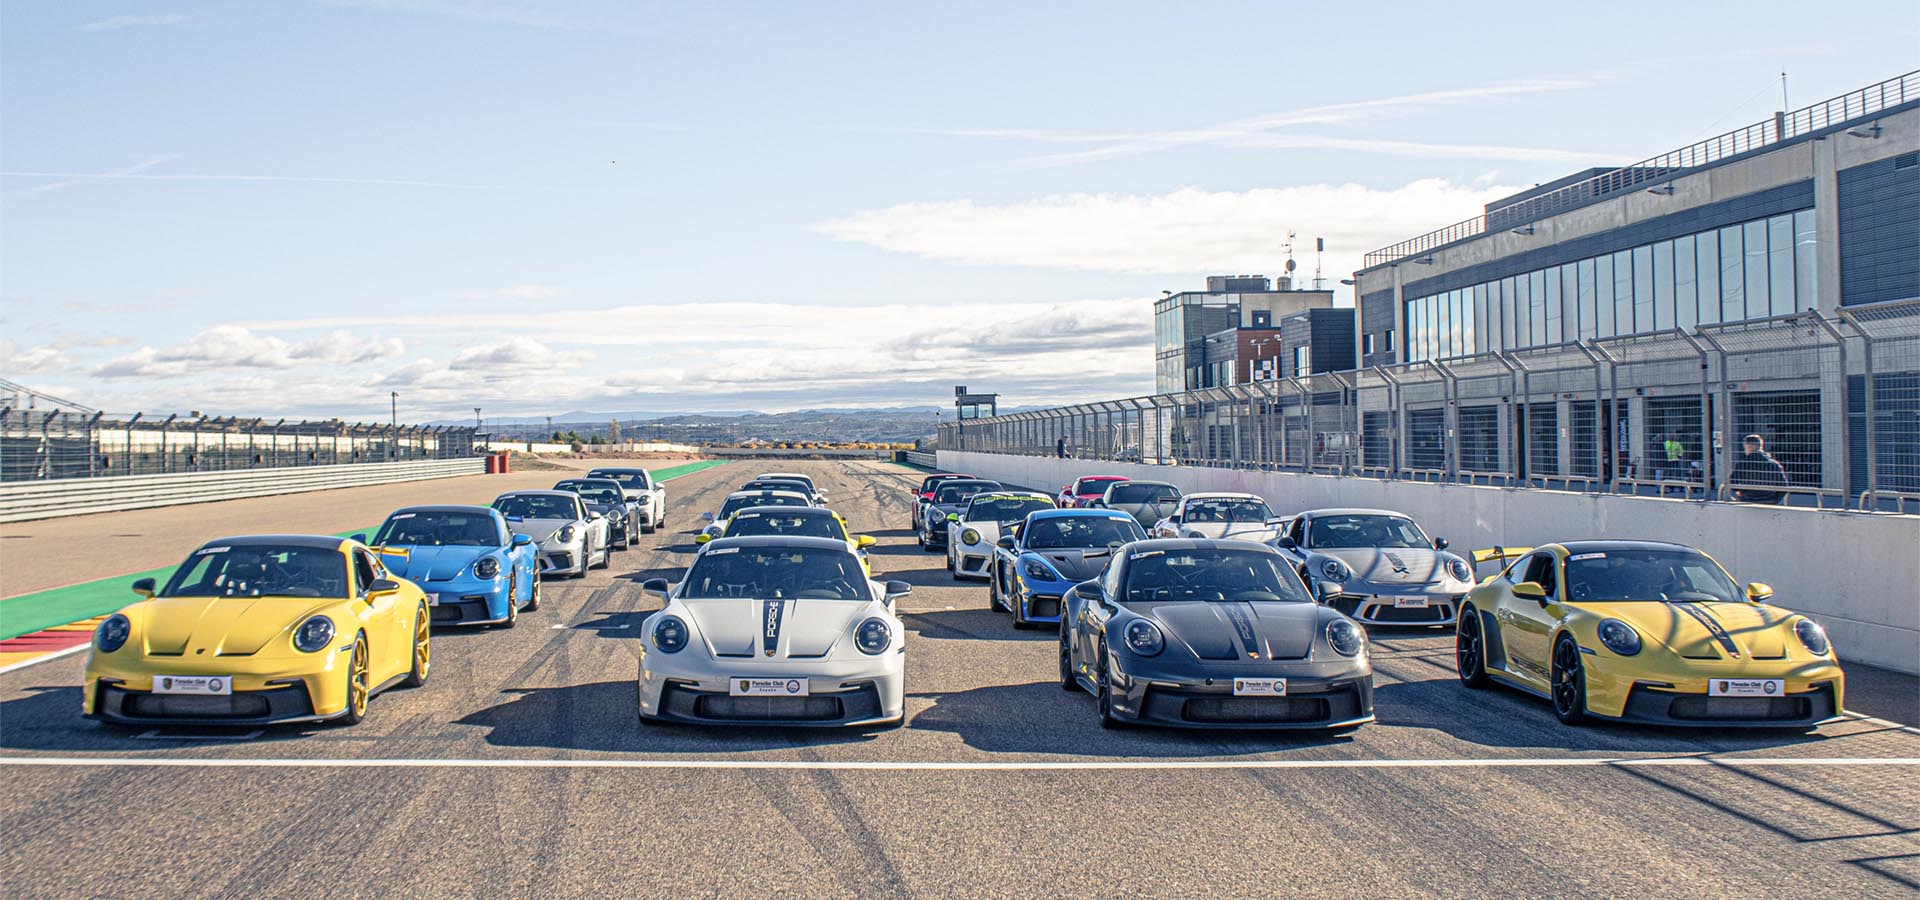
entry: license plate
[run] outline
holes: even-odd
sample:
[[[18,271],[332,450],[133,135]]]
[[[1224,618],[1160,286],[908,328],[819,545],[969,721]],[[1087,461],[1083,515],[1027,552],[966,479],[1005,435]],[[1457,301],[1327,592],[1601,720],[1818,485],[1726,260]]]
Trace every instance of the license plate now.
[[[231,679],[221,676],[162,676],[154,676],[152,692],[160,694],[230,695],[232,691]]]
[[[1784,695],[1784,679],[1738,679],[1714,678],[1709,680],[1708,691],[1709,696],[1745,697],[1776,697]]]
[[[429,592],[425,594],[427,603],[430,606],[436,606],[440,604],[440,600],[441,594]]]
[[[1397,597],[1393,599],[1395,608],[1427,608],[1430,604],[1429,598],[1425,597]]]
[[[1233,684],[1233,695],[1238,696],[1286,696],[1287,680],[1283,678],[1235,678]]]
[[[810,691],[809,678],[731,678],[729,682],[729,696],[808,696]]]

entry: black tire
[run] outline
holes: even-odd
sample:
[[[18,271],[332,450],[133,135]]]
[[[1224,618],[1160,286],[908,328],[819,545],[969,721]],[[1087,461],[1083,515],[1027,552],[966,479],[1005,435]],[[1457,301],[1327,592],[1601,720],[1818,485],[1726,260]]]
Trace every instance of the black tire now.
[[[988,570],[990,611],[1002,611],[1010,608],[1003,599],[1001,589],[1001,580],[996,571],[996,566],[990,564]]]
[[[600,562],[597,566],[590,563],[588,568],[609,568],[611,561],[611,540],[609,543],[603,546],[600,555]],[[591,554],[588,558],[591,559]]]
[[[1062,690],[1068,692],[1076,692],[1081,689],[1073,670],[1071,659],[1071,645],[1065,620],[1060,624],[1058,653],[1059,659],[1059,684]]]
[[[1584,669],[1577,646],[1571,638],[1562,637],[1555,645],[1552,657],[1550,692],[1556,717],[1565,725],[1581,725],[1587,720],[1587,714]]]
[[[400,683],[402,687],[416,688],[424,685],[429,677],[431,664],[430,616],[425,603],[418,606],[410,672]]]
[[[344,726],[357,725],[364,721],[370,701],[371,688],[370,663],[367,641],[364,632],[357,635],[345,676],[348,680],[347,689],[348,697],[344,713],[333,721]]]
[[[1115,716],[1110,679],[1107,667],[1107,648],[1103,640],[1097,649],[1098,657],[1096,668],[1096,700],[1099,711],[1101,728],[1115,730],[1124,728],[1128,724]]]
[[[519,618],[520,608],[512,591],[510,591],[507,604],[508,610],[504,621],[498,623],[498,627],[505,629],[510,629],[515,627]]]
[[[524,611],[534,611],[538,609],[541,598],[541,579],[537,571],[532,577],[531,594],[527,602],[524,606]]]
[[[1471,606],[1465,606],[1459,613],[1456,624],[1456,669],[1460,681],[1466,688],[1479,689],[1489,686],[1490,680],[1486,668],[1485,643],[1482,625],[1477,611]]]

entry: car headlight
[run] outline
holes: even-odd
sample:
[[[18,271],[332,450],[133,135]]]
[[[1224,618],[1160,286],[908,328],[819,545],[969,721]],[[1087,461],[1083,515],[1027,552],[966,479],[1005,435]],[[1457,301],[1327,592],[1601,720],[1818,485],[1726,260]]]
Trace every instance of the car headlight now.
[[[976,529],[970,527],[963,530],[961,534],[962,542],[970,545],[979,543],[981,536]]]
[[[653,641],[656,648],[665,653],[677,653],[687,645],[689,634],[686,624],[675,616],[663,616],[653,628]]]
[[[126,616],[116,613],[105,620],[96,628],[96,645],[100,652],[111,653],[122,647],[130,635],[130,621]]]
[[[499,574],[500,568],[499,560],[491,556],[481,558],[475,563],[474,570],[475,576],[482,579],[493,579]]]
[[[1447,571],[1456,580],[1468,582],[1473,581],[1473,572],[1463,559],[1452,558],[1447,561]]]
[[[1339,654],[1350,657],[1358,655],[1364,647],[1365,635],[1358,625],[1348,619],[1338,618],[1330,622],[1327,628],[1327,639],[1330,646]]]
[[[561,528],[554,534],[553,539],[560,543],[572,543],[576,532],[574,526],[570,524]]]
[[[891,629],[885,620],[875,617],[863,621],[856,631],[856,643],[861,652],[871,655],[877,655],[885,651],[891,642]]]
[[[1640,652],[1643,646],[1642,641],[1636,630],[1622,620],[1609,618],[1601,621],[1596,629],[1597,637],[1606,648],[1619,656],[1633,656]]]
[[[1338,560],[1329,558],[1322,561],[1319,568],[1319,573],[1321,577],[1333,582],[1343,582],[1350,576],[1347,567]]]
[[[1795,632],[1798,638],[1809,651],[1816,655],[1823,656],[1831,652],[1830,642],[1822,627],[1810,620],[1803,618],[1795,623]]]
[[[1150,657],[1159,654],[1164,648],[1164,638],[1159,629],[1152,623],[1143,619],[1136,619],[1126,626],[1123,633],[1126,645],[1130,651],[1139,656]]]
[[[294,647],[303,652],[317,652],[327,647],[331,642],[335,634],[335,625],[327,616],[317,615],[306,620],[297,628],[293,640]]]
[[[1027,578],[1043,581],[1058,581],[1062,580],[1057,573],[1036,559],[1028,559],[1021,568]]]

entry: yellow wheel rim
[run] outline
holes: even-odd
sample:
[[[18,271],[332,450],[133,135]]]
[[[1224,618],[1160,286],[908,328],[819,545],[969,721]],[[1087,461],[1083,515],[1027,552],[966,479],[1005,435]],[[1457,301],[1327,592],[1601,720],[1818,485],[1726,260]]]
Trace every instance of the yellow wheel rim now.
[[[352,655],[349,677],[349,703],[356,716],[363,714],[368,704],[369,688],[369,665],[366,642],[364,636],[356,641]]]
[[[414,657],[415,669],[421,677],[426,677],[430,664],[430,628],[428,616],[423,608],[417,617],[414,641]]]

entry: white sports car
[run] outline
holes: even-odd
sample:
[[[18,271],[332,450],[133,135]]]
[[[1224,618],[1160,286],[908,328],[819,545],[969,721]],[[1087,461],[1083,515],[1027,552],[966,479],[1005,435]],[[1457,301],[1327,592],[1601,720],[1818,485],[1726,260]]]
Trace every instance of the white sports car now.
[[[666,605],[643,622],[638,681],[638,714],[641,721],[794,726],[898,726],[904,723],[904,625],[893,613],[893,602],[912,590],[905,582],[874,583],[845,541],[784,535],[716,539],[695,559],[680,584],[652,578],[642,587],[665,597]]]
[[[1224,539],[1228,538],[1265,542],[1278,537],[1280,528],[1286,524],[1287,519],[1275,516],[1262,497],[1249,493],[1225,492],[1204,492],[1187,495],[1181,498],[1168,516],[1157,521],[1150,530],[1151,537],[1156,539],[1189,538]]]
[[[998,540],[1003,530],[1022,522],[1030,513],[1054,508],[1054,500],[1046,494],[1021,491],[995,491],[973,495],[966,506],[947,523],[947,570],[957,579],[987,580]]]
[[[536,544],[539,574],[584,577],[589,568],[605,567],[610,564],[611,534],[609,520],[588,509],[580,495],[567,491],[545,490],[524,490],[501,494],[490,504],[506,518],[512,534],[528,536]]]
[[[1475,586],[1473,566],[1466,558],[1446,551],[1447,541],[1429,536],[1406,514],[1379,509],[1321,509],[1301,512],[1292,518],[1274,545],[1297,569],[1310,586],[1333,590],[1327,602],[1343,614],[1368,624],[1452,626],[1461,602]]]
[[[624,494],[629,502],[638,512],[638,522],[641,532],[651,533],[665,524],[667,491],[664,484],[654,479],[649,470],[637,467],[601,467],[590,470],[585,478],[606,478],[620,483]]]

